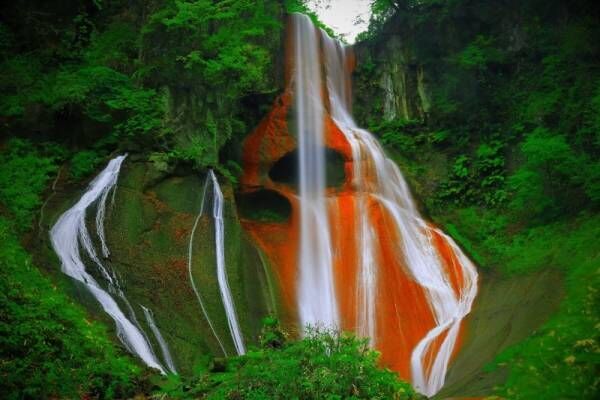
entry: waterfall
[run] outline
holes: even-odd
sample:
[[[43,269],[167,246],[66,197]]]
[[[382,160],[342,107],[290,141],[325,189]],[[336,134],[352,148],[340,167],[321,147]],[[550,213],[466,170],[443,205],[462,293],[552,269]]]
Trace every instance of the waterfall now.
[[[203,189],[200,210],[195,220],[190,237],[188,252],[188,272],[191,284],[200,305],[205,318],[224,355],[228,355],[222,342],[213,325],[192,275],[192,261],[193,243],[195,232],[201,216],[203,215],[208,185],[212,186],[213,200],[213,209],[212,215],[214,223],[215,237],[215,251],[217,270],[217,279],[222,300],[224,307],[229,328],[237,354],[242,355],[246,352],[243,338],[235,310],[235,307],[228,282],[225,263],[224,244],[223,198],[223,196],[217,179],[213,171],[209,170]]]
[[[176,368],[169,349],[168,346],[155,322],[152,311],[146,307],[142,305],[140,305],[146,318],[147,322],[157,341],[161,349],[162,354],[166,364],[170,372],[175,374],[177,373]]]
[[[342,129],[346,139],[350,145],[353,159],[353,183],[356,194],[356,214],[358,218],[356,229],[356,236],[359,242],[358,261],[358,280],[357,295],[358,299],[357,316],[357,333],[362,336],[369,337],[371,346],[376,345],[376,291],[377,271],[373,253],[375,234],[370,226],[366,208],[368,192],[367,183],[363,174],[365,167],[362,162],[364,146],[360,139]],[[348,80],[346,76],[346,47],[321,31],[324,49],[326,72],[326,82],[329,94],[330,112],[334,120],[352,123],[352,118],[349,111],[350,104]]]
[[[213,186],[213,215],[215,231],[215,248],[217,263],[217,276],[221,296],[225,310],[230,331],[236,350],[239,355],[243,355],[246,351],[240,327],[236,316],[235,307],[229,286],[225,267],[224,244],[223,198],[219,184],[213,171],[210,169],[209,174]]]
[[[201,309],[206,320],[213,335],[217,341],[225,357],[229,356],[228,355],[222,342],[213,325],[199,291],[195,283],[192,272],[192,265],[193,243],[197,227],[200,219],[204,211],[204,207],[207,188],[210,181],[208,177],[206,178],[203,190],[200,209],[194,222],[190,236],[188,248],[188,274],[192,288],[200,305]]]
[[[321,79],[319,53],[318,31],[306,15],[294,14],[295,69],[294,84],[296,122],[295,126],[298,144],[299,164],[300,234],[298,302],[301,326],[339,327],[338,305],[336,301],[332,265],[331,241],[325,194],[325,156],[323,119],[324,115],[321,87]]]
[[[477,291],[477,273],[475,267],[451,239],[422,219],[415,205],[405,180],[397,166],[387,158],[382,148],[372,134],[358,127],[351,116],[348,92],[350,79],[347,56],[348,49],[322,32],[323,51],[325,59],[327,88],[331,116],[344,135],[352,150],[353,166],[353,185],[357,195],[356,207],[359,220],[356,225],[356,236],[359,243],[357,329],[360,334],[376,338],[375,316],[377,312],[377,272],[379,268],[371,252],[374,247],[374,235],[366,208],[367,201],[375,202],[386,210],[398,235],[402,240],[399,254],[413,279],[423,287],[435,319],[435,326],[429,330],[412,351],[411,362],[412,383],[418,391],[429,396],[438,392],[443,385],[448,365],[457,340],[462,319],[469,313]],[[462,285],[458,291],[453,288],[451,280],[433,243],[433,234],[440,235],[450,246],[459,263],[453,267],[461,269]],[[427,359],[431,351],[435,351],[433,361]],[[440,341],[437,351],[432,347],[435,341]]]
[[[96,224],[96,230],[101,243],[102,256],[106,257],[110,254],[105,241],[104,228],[104,221],[107,196],[116,186],[121,166],[127,155],[123,155],[112,159],[107,166],[90,184],[87,190],[76,204],[61,215],[50,231],[51,243],[61,262],[61,268],[64,273],[82,284],[100,304],[104,310],[115,322],[118,336],[125,347],[142,359],[144,363],[165,373],[164,369],[155,355],[150,344],[141,328],[127,318],[109,292],[116,292],[124,298],[115,277],[101,261],[98,256],[87,228],[85,220],[87,210],[92,204],[97,203]],[[98,269],[103,278],[108,282],[109,291],[104,290],[92,275],[86,271],[86,267],[82,259],[81,248]]]

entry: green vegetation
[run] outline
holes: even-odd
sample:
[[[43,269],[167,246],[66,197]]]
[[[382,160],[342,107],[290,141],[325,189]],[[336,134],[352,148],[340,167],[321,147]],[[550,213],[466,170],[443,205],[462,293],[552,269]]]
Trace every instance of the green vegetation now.
[[[274,0],[259,3],[248,1],[192,1],[165,0],[155,2],[99,1],[84,3],[70,0],[61,7],[38,1],[2,6],[0,30],[0,52],[3,60],[0,64],[0,113],[6,130],[13,136],[20,137],[43,130],[45,139],[65,144],[72,152],[85,151],[74,157],[74,178],[86,177],[100,158],[89,152],[91,146],[103,158],[115,149],[158,153],[169,163],[186,162],[196,167],[220,166],[219,154],[223,148],[239,146],[239,138],[255,125],[262,108],[269,103],[277,88],[280,72],[275,72],[274,65],[280,45],[282,6]],[[235,177],[236,171],[221,167],[224,171]],[[83,161],[88,161],[88,170],[80,168]]]
[[[506,267],[510,273],[520,273],[547,267],[561,268],[566,278],[566,295],[558,313],[528,339],[500,354],[491,368],[509,367],[508,381],[498,389],[500,395],[516,399],[545,398],[569,398],[592,399],[596,397],[600,388],[598,373],[600,362],[600,316],[598,312],[600,301],[598,290],[600,283],[600,255],[593,245],[588,247],[600,233],[600,216],[584,214],[567,222],[554,223],[530,229],[515,236],[505,249]]]
[[[85,398],[125,398],[143,390],[141,370],[129,357],[124,356],[109,338],[106,329],[98,323],[89,321],[80,306],[74,305],[60,289],[52,284],[32,263],[30,257],[21,246],[13,232],[10,224],[4,217],[0,217],[0,390],[6,399]]]
[[[16,234],[28,231],[42,204],[42,194],[59,170],[59,163],[65,161],[66,153],[64,148],[52,143],[35,144],[28,140],[13,138],[6,142],[0,157],[0,275],[0,391],[8,399],[75,398],[89,397],[106,398],[124,398],[144,390],[141,370],[133,360],[122,354],[122,350],[111,341],[105,327],[96,322],[91,322],[81,307],[73,304],[61,288],[54,285],[32,262],[30,255],[21,247]]]
[[[97,169],[102,161],[102,159],[97,151],[93,150],[83,150],[76,153],[72,156],[70,163],[70,171],[72,176],[76,179],[80,179],[88,176]]]
[[[378,354],[368,347],[367,342],[350,335],[325,332],[315,330],[302,340],[291,342],[285,340],[286,335],[280,331],[276,318],[266,318],[261,338],[261,348],[252,349],[244,356],[222,360],[211,361],[199,367],[194,377],[183,380],[179,377],[173,376],[163,384],[163,391],[169,398],[180,399],[202,398],[213,399],[374,399],[416,399],[423,398],[414,392],[410,385],[400,381],[392,371],[380,369],[377,365]]]
[[[278,49],[279,37],[283,26],[279,18],[280,7],[276,1],[269,1],[258,4],[253,1],[215,2],[200,0],[188,2],[181,1],[167,2],[151,14],[141,32],[145,48],[146,79],[170,87],[170,100],[177,109],[172,112],[184,114],[173,116],[180,128],[173,138],[171,157],[194,162],[200,166],[219,165],[219,152],[228,140],[245,135],[256,121],[241,114],[247,111],[240,107],[243,99],[247,96],[249,101],[257,102],[258,96],[273,93],[275,89],[273,62]]]
[[[0,202],[14,219],[15,225],[21,231],[27,230],[31,225],[34,214],[40,207],[42,203],[41,194],[46,187],[50,178],[58,171],[58,163],[63,160],[64,152],[60,147],[47,142],[39,146],[33,146],[30,141],[14,138],[6,143],[3,150],[0,154]]]

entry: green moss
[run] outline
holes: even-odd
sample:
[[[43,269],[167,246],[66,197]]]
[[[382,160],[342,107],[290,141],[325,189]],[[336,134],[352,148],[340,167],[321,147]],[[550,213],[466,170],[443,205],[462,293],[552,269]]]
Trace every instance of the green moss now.
[[[128,161],[122,171],[115,199],[115,204],[106,221],[107,240],[111,253],[110,262],[121,278],[124,291],[143,327],[149,332],[139,305],[143,305],[152,309],[157,324],[170,347],[179,372],[190,373],[198,362],[207,354],[221,357],[222,351],[203,315],[191,285],[188,274],[188,245],[193,226],[201,205],[204,181],[195,175],[160,177],[148,164]],[[224,220],[226,265],[229,285],[236,305],[236,310],[246,342],[251,344],[257,340],[261,318],[269,313],[265,301],[267,288],[263,287],[261,260],[252,245],[246,239],[240,227],[230,186],[221,182],[225,198]],[[200,219],[195,233],[192,255],[192,275],[214,327],[228,354],[235,354],[217,280],[211,196],[209,192],[205,204],[205,213]]]
[[[157,324],[169,346],[179,371],[185,373],[191,370],[201,355],[209,352],[210,348],[204,340],[209,337],[209,332],[203,328],[205,324],[188,280],[187,271],[187,242],[195,215],[179,212],[179,208],[197,209],[200,201],[186,203],[180,198],[174,198],[173,204],[161,201],[151,185],[153,174],[146,164],[132,162],[123,170],[115,199],[115,206],[106,223],[108,245],[111,250],[111,260],[114,268],[122,278],[125,293],[134,308],[139,321],[145,321],[139,305],[152,309]],[[200,181],[196,179],[196,184],[190,184],[183,193],[177,179],[169,178],[159,184],[165,191],[170,187],[185,199],[196,195],[198,200],[201,192]],[[150,334],[147,324],[142,322],[144,328]]]
[[[195,214],[199,211],[201,204],[201,195],[204,182],[197,177],[192,175],[183,177],[173,177],[160,182],[152,188],[158,200],[168,205],[169,208],[176,212],[191,214]]]
[[[504,277],[494,272],[480,271],[480,287],[472,312],[466,320],[466,328],[464,342],[455,360],[451,363],[446,378],[446,384],[436,398],[490,396],[493,392],[493,388],[504,383],[508,375],[508,371],[501,369],[492,372],[484,369],[496,356],[508,348],[524,340],[533,332],[543,326],[557,310],[563,294],[563,280],[561,274],[556,271],[541,271],[521,276]]]

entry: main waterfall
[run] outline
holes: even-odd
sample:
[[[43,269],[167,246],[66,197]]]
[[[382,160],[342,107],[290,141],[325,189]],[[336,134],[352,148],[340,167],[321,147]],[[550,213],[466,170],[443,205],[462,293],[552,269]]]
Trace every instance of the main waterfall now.
[[[352,50],[316,28],[307,16],[293,14],[288,32],[287,88],[268,115],[245,142],[242,192],[251,193],[259,190],[286,200],[293,211],[286,222],[244,221],[244,226],[269,258],[279,279],[284,302],[290,314],[300,325],[315,324],[355,331],[361,336],[369,337],[373,346],[382,352],[382,363],[398,371],[402,378],[410,380],[418,391],[429,396],[437,393],[443,385],[448,366],[459,346],[463,319],[470,311],[477,292],[477,273],[474,266],[452,239],[421,217],[400,170],[386,155],[373,135],[357,126],[351,115],[351,74],[354,60]],[[345,177],[341,183],[326,179],[328,171],[338,168]],[[297,167],[290,167],[290,159],[295,160]]]
[[[309,62],[296,65],[294,79],[295,85],[296,133],[298,138],[300,215],[300,242],[299,265],[298,302],[300,319],[303,326],[310,325],[322,325],[335,328],[339,325],[332,273],[332,259],[329,224],[325,194],[325,160],[323,108],[318,42],[318,33],[311,24],[297,22],[294,26],[295,60],[309,60]]]

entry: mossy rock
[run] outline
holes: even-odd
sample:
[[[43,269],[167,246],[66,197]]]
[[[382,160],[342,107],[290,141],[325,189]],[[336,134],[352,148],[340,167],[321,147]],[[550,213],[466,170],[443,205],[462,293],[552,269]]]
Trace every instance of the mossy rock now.
[[[493,387],[503,383],[506,378],[506,371],[498,368],[492,372],[487,372],[485,366],[493,361],[495,357],[506,348],[523,340],[548,320],[557,310],[562,297],[563,287],[562,276],[558,271],[549,270],[523,275],[505,276],[480,270],[480,289],[471,313],[467,318],[463,344],[455,360],[450,364],[444,387],[435,397],[440,399],[459,397],[483,397],[492,395]]]
[[[128,159],[123,165],[112,204],[108,203],[105,224],[107,244],[111,254],[104,262],[115,272],[127,301],[112,293],[124,312],[134,316],[150,341],[158,358],[163,360],[161,350],[147,322],[141,306],[151,309],[156,324],[168,345],[179,373],[188,373],[208,355],[220,357],[223,352],[207,322],[191,285],[188,261],[190,236],[201,205],[205,175],[191,173],[176,175],[164,174],[154,169],[152,164]],[[229,185],[221,182],[225,198],[224,213],[226,266],[229,284],[236,307],[237,316],[247,345],[257,342],[261,319],[272,311],[265,267],[257,250],[244,234],[238,220],[232,189]],[[192,248],[192,276],[216,331],[228,355],[236,354],[222,303],[217,280],[213,221],[209,195],[205,211],[199,219]],[[80,187],[69,186],[48,205],[46,226],[41,229],[50,228],[63,211],[76,202],[83,191]],[[92,298],[73,286],[71,292],[95,314],[113,327],[113,322],[102,312]],[[95,209],[88,212],[88,226],[93,234]],[[88,271],[99,278],[92,263],[88,263]],[[58,272],[58,265],[51,265],[52,270]],[[59,261],[53,256],[53,264]]]

